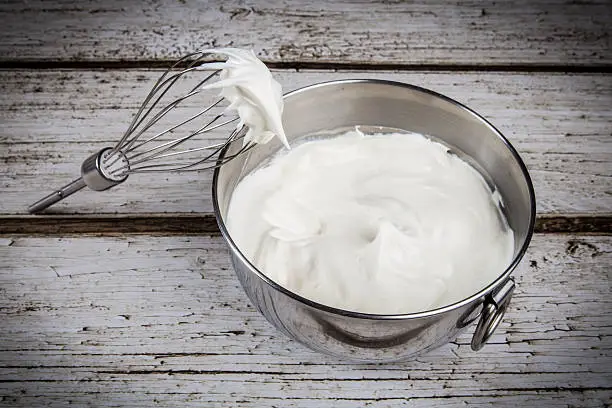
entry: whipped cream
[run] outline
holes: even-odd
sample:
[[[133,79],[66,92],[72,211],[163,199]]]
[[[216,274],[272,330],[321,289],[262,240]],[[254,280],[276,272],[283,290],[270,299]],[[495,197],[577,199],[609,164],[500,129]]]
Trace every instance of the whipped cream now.
[[[281,86],[274,78],[264,63],[257,58],[253,51],[235,48],[205,49],[201,52],[226,56],[227,60],[223,62],[204,63],[197,69],[220,70],[220,80],[203,86],[202,89],[210,89],[221,88],[220,96],[226,98],[230,103],[226,110],[237,110],[240,119],[237,129],[248,126],[244,140],[245,144],[250,142],[259,143],[268,143],[275,135],[279,138],[285,147],[289,148],[282,124],[283,99]]]
[[[228,209],[227,227],[236,245],[260,271],[279,284],[304,297],[326,305],[352,311],[376,314],[400,314],[425,311],[451,304],[468,297],[487,286],[508,267],[513,257],[514,237],[500,209],[500,195],[490,189],[480,173],[441,144],[418,134],[381,134],[365,135],[357,130],[337,137],[307,141],[277,155],[269,163],[245,176],[236,187]]]

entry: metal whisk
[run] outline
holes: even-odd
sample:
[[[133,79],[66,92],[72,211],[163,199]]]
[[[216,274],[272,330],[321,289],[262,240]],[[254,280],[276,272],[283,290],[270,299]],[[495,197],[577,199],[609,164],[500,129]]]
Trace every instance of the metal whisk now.
[[[218,160],[217,154],[229,144],[244,137],[246,130],[244,126],[235,127],[228,137],[221,142],[206,146],[187,147],[187,142],[198,136],[238,120],[238,116],[227,119],[222,108],[223,97],[210,104],[202,104],[207,106],[196,113],[169,124],[160,121],[170,113],[176,111],[180,104],[189,99],[193,100],[203,91],[202,86],[216,76],[220,70],[216,69],[207,69],[205,62],[210,62],[211,52],[204,51],[189,54],[179,60],[161,75],[141,105],[128,128],[115,146],[105,148],[87,158],[81,165],[81,177],[62,187],[28,207],[29,213],[37,213],[78,191],[86,186],[97,191],[103,191],[125,181],[130,174],[153,172],[184,171],[195,171],[216,168],[253,147],[255,143],[247,143],[235,154],[223,158],[223,162]],[[178,82],[186,79],[186,74],[201,70],[206,75],[195,86],[187,88],[187,92],[176,97],[172,91],[176,87]],[[176,132],[183,131],[185,127],[191,127],[185,134],[177,138],[172,135]],[[197,154],[195,161],[188,162],[184,159]],[[180,71],[173,72],[182,67]]]

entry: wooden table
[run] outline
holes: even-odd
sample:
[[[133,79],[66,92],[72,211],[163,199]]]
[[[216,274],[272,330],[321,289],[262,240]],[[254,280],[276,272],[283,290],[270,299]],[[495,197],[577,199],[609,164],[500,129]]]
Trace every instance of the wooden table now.
[[[150,1],[32,1],[0,3],[0,192],[0,406],[75,406],[340,407],[539,406],[609,406],[612,402],[611,236],[612,214],[612,9],[609,0],[577,1],[553,0],[498,2],[430,2],[426,5],[391,1]],[[66,200],[44,216],[28,216],[24,209],[43,194],[75,178],[83,158],[118,139],[154,78],[170,61],[187,52],[209,46],[251,47],[271,67],[286,91],[319,81],[340,78],[386,78],[427,87],[465,103],[492,121],[520,151],[534,179],[538,202],[537,234],[516,275],[518,287],[506,318],[487,346],[478,353],[468,347],[473,327],[453,342],[409,363],[380,365],[351,364],[311,352],[275,331],[252,307],[235,278],[212,215],[209,172],[136,177],[106,193],[86,191]]]

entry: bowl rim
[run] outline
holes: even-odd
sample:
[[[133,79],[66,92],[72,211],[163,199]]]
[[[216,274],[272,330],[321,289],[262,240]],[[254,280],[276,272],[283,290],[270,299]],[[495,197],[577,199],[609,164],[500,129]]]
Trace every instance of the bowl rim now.
[[[275,290],[305,305],[315,309],[336,315],[361,319],[374,320],[405,320],[428,317],[434,317],[470,304],[478,299],[483,298],[505,282],[513,271],[518,265],[526,252],[534,232],[536,213],[536,204],[534,187],[526,166],[516,150],[502,133],[485,118],[467,106],[449,97],[434,91],[415,85],[396,81],[377,79],[342,79],[321,82],[305,86],[283,94],[284,99],[318,88],[335,85],[351,85],[374,84],[406,88],[414,92],[424,93],[447,102],[463,110],[487,127],[498,137],[509,151],[519,167],[527,185],[530,203],[529,226],[524,240],[509,266],[492,282],[474,294],[457,302],[437,308],[420,312],[397,314],[376,314],[353,311],[329,306],[306,298],[282,286],[271,279],[257,269],[240,250],[232,239],[221,214],[217,192],[219,175],[221,166],[215,166],[212,183],[212,198],[215,217],[222,236],[231,248],[233,254],[239,258],[250,269],[248,270]],[[222,160],[231,145],[227,145],[219,154],[218,165]]]

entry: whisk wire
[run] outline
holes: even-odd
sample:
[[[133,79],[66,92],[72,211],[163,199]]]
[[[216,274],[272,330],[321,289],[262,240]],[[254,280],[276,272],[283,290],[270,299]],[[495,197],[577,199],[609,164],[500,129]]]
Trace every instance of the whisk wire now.
[[[174,66],[163,73],[161,77],[156,82],[145,98],[122,137],[116,145],[114,149],[119,149],[119,147],[131,144],[135,139],[133,136],[130,140],[130,135],[134,136],[134,129],[138,128],[151,112],[180,76],[186,72],[180,72],[162,82],[165,77],[173,68]],[[143,113],[150,101],[169,81],[172,81],[157,98],[144,114]]]
[[[155,116],[148,124],[131,138],[125,146],[117,146],[112,150],[115,152],[121,150],[122,153],[126,154],[157,139],[162,136],[193,120],[207,112],[222,101],[222,98],[197,114],[178,124],[155,135],[139,143],[134,145],[134,143],[139,137],[177,105],[182,101],[198,92],[192,92],[189,94],[180,98],[164,108],[159,112]],[[111,155],[105,160],[108,160],[107,165],[112,166],[119,159],[117,155]],[[148,114],[154,106],[146,113]],[[157,104],[159,99],[154,103]]]
[[[137,115],[144,115],[136,124],[130,128],[126,138],[121,143],[116,146],[117,149],[129,149],[138,138],[180,103],[195,94],[193,90],[189,93],[175,100],[171,103],[167,105],[149,119],[149,121],[137,132],[135,132],[156,107],[166,94],[174,85],[175,82],[184,74],[195,69],[193,68],[179,72],[168,78],[158,87],[153,88],[149,95],[142,104]],[[161,92],[144,114],[142,113],[149,102],[161,89]],[[213,77],[217,72],[213,72],[202,83]]]
[[[155,121],[150,121],[145,128],[136,135],[136,138],[153,125],[173,108],[175,108],[179,103],[201,91],[200,87],[217,73],[214,72],[196,86],[186,95],[173,102],[172,104],[168,105],[157,115]],[[197,118],[219,104],[224,99],[220,99],[197,114],[173,127],[161,133],[163,134],[173,130]],[[133,150],[159,137],[161,134],[152,137],[135,146],[129,146],[122,149],[125,152]]]
[[[209,106],[203,110],[178,124],[171,127],[141,142],[142,143],[135,144],[128,148],[124,148],[120,149],[125,153],[128,153],[137,149],[143,146],[148,143],[157,139],[168,133],[173,131],[179,127],[184,125],[196,119],[206,113],[211,109],[219,104],[223,100],[219,98],[219,100]],[[138,157],[138,153],[137,155],[132,157]]]
[[[224,122],[214,126],[210,126],[217,120],[223,116],[220,114],[207,123],[199,129],[184,137],[166,142],[162,144],[151,148],[143,152],[128,157],[129,166],[132,167],[145,161],[149,161],[163,158],[168,156],[163,154],[177,147],[197,135],[210,131],[219,127],[237,120],[236,118]],[[215,147],[214,144],[213,146],[209,146],[199,149],[194,149],[186,150],[183,152],[188,152],[204,150],[208,150]],[[147,156],[143,157],[136,161],[133,161],[134,158],[142,156],[149,153],[154,153]]]
[[[173,101],[164,107],[158,112],[137,132],[134,131],[139,128],[179,78],[185,74],[196,69],[195,65],[199,62],[205,54],[202,53],[197,59],[191,62],[187,68],[168,77],[167,76],[172,69],[191,56],[198,54],[194,53],[183,58],[163,73],[145,99],[134,118],[126,133],[120,142],[115,147],[113,152],[120,151],[124,154],[133,151],[194,120],[201,116],[220,103],[223,99],[218,100],[197,114],[139,143],[134,144],[142,135],[182,102],[202,91],[201,86],[208,81],[220,71],[217,69],[195,85],[189,93]],[[167,146],[171,149],[196,135],[192,134],[191,136],[178,141],[177,144],[167,143],[137,154],[131,157],[137,157],[145,155],[152,151],[161,149]],[[106,166],[112,166],[120,159],[120,155],[109,155],[106,159],[107,161]],[[154,96],[161,92],[155,99],[144,113],[145,109]],[[123,166],[123,170],[129,170],[129,166]],[[195,133],[198,134],[204,133],[200,131]],[[152,154],[151,159],[156,157]],[[208,125],[213,122],[218,118],[207,124]],[[142,118],[138,119],[142,114]]]
[[[139,109],[128,127],[116,146],[118,147],[124,144],[132,132],[132,130],[138,126],[147,115],[145,115],[139,122],[139,118],[150,100],[163,86],[162,82],[167,83],[166,76],[185,61],[196,55],[200,55],[192,63],[188,65],[186,69],[174,75],[170,79],[175,78],[175,80],[185,73],[194,69],[195,64],[200,61],[204,54],[198,51],[186,55],[179,59],[160,76],[156,81],[151,90],[145,98]],[[161,95],[154,105],[164,96]],[[151,109],[146,113],[150,113]]]
[[[158,120],[165,115],[165,113],[158,117],[156,116],[149,121],[148,125],[142,131],[130,138],[135,129],[139,127],[157,105],[178,79],[187,73],[196,70],[198,65],[207,53],[201,52],[194,52],[183,57],[177,61],[160,76],[143,102],[133,119],[130,125],[115,148],[116,150],[123,146],[129,147],[138,137]],[[172,70],[181,65],[187,60],[191,59],[195,54],[199,57],[190,62],[185,69],[166,78]],[[209,75],[195,86],[192,91],[200,87],[209,80],[220,70],[216,69]],[[162,92],[146,111],[143,116],[143,113],[152,98],[160,91]],[[180,100],[175,102],[180,104]]]
[[[218,148],[207,156],[193,163],[188,164],[174,163],[166,163],[155,165],[147,165],[134,168],[129,171],[133,173],[147,173],[168,171],[166,167],[171,167],[173,171],[180,171],[184,172],[189,171],[196,171],[213,169],[222,165],[230,161],[253,148],[256,144],[252,143],[245,144],[235,153],[230,155],[224,156],[224,158],[214,163],[210,163],[210,159],[214,157],[230,143],[235,140],[238,140],[242,137],[238,138],[232,139],[220,144]],[[182,153],[190,152],[200,150],[204,150],[204,148],[191,149],[193,150],[183,151]],[[195,167],[207,162],[211,164],[209,166],[201,167]]]

